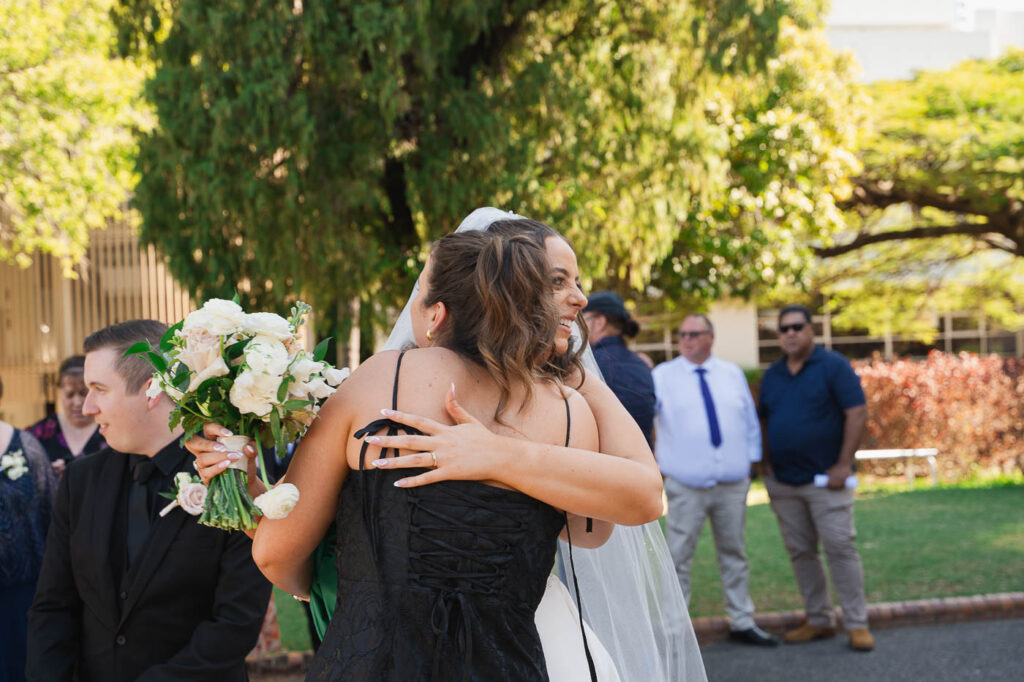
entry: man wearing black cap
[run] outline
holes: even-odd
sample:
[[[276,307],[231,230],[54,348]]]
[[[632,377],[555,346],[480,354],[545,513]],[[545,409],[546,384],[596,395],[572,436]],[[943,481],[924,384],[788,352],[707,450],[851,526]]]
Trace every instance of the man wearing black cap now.
[[[598,291],[588,297],[588,304],[583,313],[588,328],[589,340],[598,365],[608,385],[642,430],[649,444],[651,444],[656,397],[650,367],[636,354],[626,347],[623,337],[633,338],[639,331],[639,325],[632,317],[618,294],[610,291]]]

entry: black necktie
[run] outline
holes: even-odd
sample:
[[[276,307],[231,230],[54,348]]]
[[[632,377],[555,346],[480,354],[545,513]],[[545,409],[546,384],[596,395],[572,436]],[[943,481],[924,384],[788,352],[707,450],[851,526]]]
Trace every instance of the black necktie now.
[[[129,487],[127,537],[126,535],[127,565],[129,569],[133,564],[145,542],[149,532],[150,524],[150,508],[147,482],[153,473],[155,466],[150,458],[136,460],[132,465],[132,481]]]

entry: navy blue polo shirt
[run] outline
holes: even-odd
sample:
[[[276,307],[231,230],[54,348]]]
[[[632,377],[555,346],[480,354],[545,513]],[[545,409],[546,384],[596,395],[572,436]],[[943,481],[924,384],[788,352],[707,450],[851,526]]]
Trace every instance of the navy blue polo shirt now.
[[[812,482],[815,475],[823,473],[837,461],[842,444],[846,410],[864,404],[866,400],[860,381],[847,359],[839,353],[816,346],[796,376],[790,373],[784,357],[770,366],[763,376],[760,390],[758,410],[760,417],[766,421],[772,471],[778,480],[791,485],[802,485]]]
[[[633,352],[628,349],[620,336],[609,336],[602,339],[592,346],[595,358],[606,383],[636,422],[647,440],[648,444],[652,446],[652,434],[656,400],[653,380],[650,368]]]

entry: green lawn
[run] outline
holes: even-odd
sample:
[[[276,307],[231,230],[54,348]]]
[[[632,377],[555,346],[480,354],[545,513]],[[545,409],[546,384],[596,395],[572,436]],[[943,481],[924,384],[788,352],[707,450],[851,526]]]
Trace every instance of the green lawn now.
[[[1024,590],[1024,483],[1019,481],[990,484],[970,484],[932,489],[921,484],[912,492],[904,485],[862,489],[858,494],[855,517],[869,603]],[[747,547],[751,570],[751,594],[758,612],[801,609],[801,602],[773,513],[767,504],[755,504],[748,508]],[[706,525],[700,541],[694,563],[691,616],[722,616],[721,589],[712,540]]]
[[[855,515],[860,552],[864,563],[868,603],[1024,590],[1024,481],[963,484],[932,489],[922,480],[912,492],[903,484],[860,489]],[[751,569],[751,593],[758,612],[801,609],[801,603],[773,513],[767,503],[756,503],[748,508],[747,545]],[[709,529],[706,525],[698,547],[694,565],[691,611],[692,617],[722,615],[720,583]],[[283,646],[289,650],[310,648],[302,606],[281,591],[275,590]],[[751,499],[764,498],[762,486],[755,485]]]

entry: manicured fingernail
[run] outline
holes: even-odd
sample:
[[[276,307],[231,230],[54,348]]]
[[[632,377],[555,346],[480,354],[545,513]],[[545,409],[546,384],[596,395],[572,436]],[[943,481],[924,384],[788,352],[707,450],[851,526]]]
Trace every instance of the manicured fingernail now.
[[[227,455],[228,459],[232,461],[236,461],[240,459],[242,456],[242,454],[237,452],[229,452]]]
[[[221,452],[226,452],[228,449],[224,444],[220,443],[216,443],[213,447],[213,450]]]
[[[394,486],[397,487],[405,487],[406,485],[405,480],[407,479],[399,479],[394,482]]]
[[[230,462],[229,460],[225,460],[217,464],[217,466],[222,469],[225,468],[229,467]]]
[[[229,437],[235,435],[229,429],[225,428],[222,427],[220,431],[220,435],[225,437]]]
[[[380,442],[381,438],[377,436],[369,436],[364,439],[365,442],[370,443],[375,443]]]
[[[454,381],[452,384],[451,382],[451,388],[452,396],[454,399],[455,395],[455,386]]]
[[[385,459],[379,459],[372,462],[372,465],[376,468],[386,468],[388,465],[388,461]]]
[[[396,411],[388,409],[382,409],[381,412],[382,415],[389,417],[395,416],[397,413]]]

